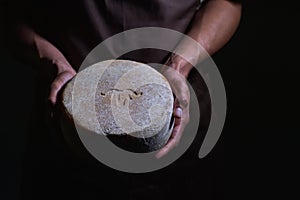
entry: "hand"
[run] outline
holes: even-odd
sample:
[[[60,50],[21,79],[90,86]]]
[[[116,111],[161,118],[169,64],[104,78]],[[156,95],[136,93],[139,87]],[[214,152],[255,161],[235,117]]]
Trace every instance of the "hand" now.
[[[57,98],[58,93],[65,84],[76,75],[76,72],[71,66],[67,60],[61,52],[52,44],[44,38],[36,33],[31,28],[26,26],[22,26],[20,31],[21,36],[23,39],[25,44],[34,48],[36,51],[35,53],[39,56],[39,59],[49,61],[54,65],[57,67],[57,74],[54,80],[51,85],[50,96],[49,94],[49,99],[53,105],[56,104]]]
[[[76,75],[76,71],[69,65],[57,64],[57,66],[58,70],[57,75],[53,82],[52,81],[51,88],[49,98],[49,100],[53,103],[51,104],[56,104],[57,99],[57,95],[58,93],[64,85]]]
[[[190,94],[188,86],[186,82],[186,77],[183,75],[178,71],[173,68],[166,66],[164,66],[162,70],[162,74],[166,77],[170,84],[172,90],[175,96],[173,115],[175,120],[174,125],[173,131],[172,132],[170,138],[165,146],[161,149],[160,149],[156,155],[156,158],[160,158],[167,154],[170,150],[177,146],[181,138],[183,132],[185,128],[189,121],[189,112]]]

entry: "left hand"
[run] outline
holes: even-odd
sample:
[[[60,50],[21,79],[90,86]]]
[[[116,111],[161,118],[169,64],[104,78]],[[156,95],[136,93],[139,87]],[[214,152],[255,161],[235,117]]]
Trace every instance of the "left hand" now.
[[[162,70],[162,73],[166,78],[169,82],[172,90],[175,96],[173,115],[175,120],[174,123],[174,127],[170,137],[166,145],[156,153],[156,158],[160,158],[164,156],[169,152],[176,146],[177,146],[180,140],[184,130],[189,121],[189,110],[190,98],[190,94],[188,86],[186,82],[186,77],[172,67],[164,66]]]

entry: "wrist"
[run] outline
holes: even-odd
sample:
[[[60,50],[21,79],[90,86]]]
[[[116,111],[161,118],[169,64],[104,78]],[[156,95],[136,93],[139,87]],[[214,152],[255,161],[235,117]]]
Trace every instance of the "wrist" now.
[[[180,56],[175,54],[172,54],[168,60],[166,64],[167,65],[173,69],[177,71],[186,78],[187,78],[190,72],[193,67],[189,62]]]
[[[35,45],[40,59],[44,59],[48,60],[54,65],[57,67],[58,73],[72,69],[73,69],[71,65],[70,64],[59,50],[45,39],[38,35],[35,35],[34,42],[35,40]]]

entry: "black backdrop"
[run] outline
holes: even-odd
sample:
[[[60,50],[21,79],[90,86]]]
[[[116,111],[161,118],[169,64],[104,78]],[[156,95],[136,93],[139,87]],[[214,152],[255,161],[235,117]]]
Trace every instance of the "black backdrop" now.
[[[295,176],[295,162],[298,158],[297,153],[297,141],[291,137],[300,133],[296,126],[298,117],[297,113],[296,100],[299,89],[297,76],[300,70],[296,61],[298,50],[297,31],[299,15],[296,6],[282,1],[263,1],[255,0],[244,2],[242,22],[237,32],[227,45],[213,57],[222,75],[226,88],[228,100],[228,113],[225,126],[220,140],[211,154],[199,162],[204,172],[198,173],[198,169],[187,164],[189,171],[187,178],[203,181],[200,185],[194,184],[192,179],[188,187],[167,187],[163,189],[169,195],[178,194],[174,191],[182,190],[180,199],[184,197],[191,199],[190,195],[198,195],[197,199],[219,199],[230,198],[249,199],[281,195],[286,199],[290,199],[297,186],[289,183]],[[24,176],[24,155],[29,147],[30,139],[28,132],[33,114],[32,108],[36,105],[34,89],[36,85],[35,79],[37,75],[34,70],[13,58],[4,45],[1,45],[0,61],[1,69],[1,134],[2,138],[1,165],[1,199],[18,199],[24,194],[23,180],[28,174]],[[175,175],[172,181],[183,181],[188,184],[181,167],[171,166],[169,170],[165,169],[159,173],[142,175],[149,179],[154,179],[165,173]],[[137,190],[133,193],[151,198],[156,196],[148,194],[146,190]],[[50,184],[60,184],[65,190],[72,191],[81,188],[69,188],[62,183],[54,182]],[[46,171],[42,173],[49,178],[52,172]],[[7,43],[1,34],[1,44]],[[45,199],[48,195],[44,192],[41,197]],[[159,192],[150,188],[148,191]],[[37,190],[43,190],[41,185]],[[141,187],[148,188],[141,183]],[[72,177],[72,173],[66,176]]]

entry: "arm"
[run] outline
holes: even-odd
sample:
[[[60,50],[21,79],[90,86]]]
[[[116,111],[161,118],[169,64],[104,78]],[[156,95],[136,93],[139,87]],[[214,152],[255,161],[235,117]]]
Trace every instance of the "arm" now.
[[[190,96],[188,87],[186,83],[186,79],[193,66],[189,63],[197,64],[207,56],[207,53],[211,55],[217,51],[225,45],[233,35],[237,28],[241,17],[241,4],[226,0],[209,0],[196,15],[188,32],[187,35],[197,41],[206,51],[205,53],[200,47],[195,49],[195,45],[191,45],[188,41],[182,40],[177,47],[175,51],[187,58],[189,58],[189,62],[181,57],[175,54],[172,55],[167,62],[168,67],[162,70],[169,82],[176,97],[174,107],[175,125],[171,137],[165,147],[160,150],[157,154],[157,159],[168,153],[172,148],[178,144],[185,127],[188,123],[189,119],[189,102]]]
[[[52,64],[57,67],[57,75],[51,85],[51,89],[49,99],[55,105],[57,94],[64,84],[76,75],[76,73],[67,60],[59,50],[48,41],[36,33],[32,29],[25,25],[17,25],[17,30],[19,41],[21,48],[22,53],[28,54],[31,59],[45,59],[51,61]]]
[[[235,32],[239,24],[241,16],[241,4],[228,0],[209,0],[204,6],[201,11],[197,13],[190,29],[187,35],[197,41],[207,52],[201,52],[201,50],[196,50],[184,40],[177,47],[178,51],[182,53],[188,57],[194,64],[198,63],[206,57],[207,53],[211,55],[218,51],[221,48],[228,42]],[[173,56],[172,61],[175,64],[171,65],[182,74],[187,77],[189,73],[192,68],[186,61],[179,56]]]

